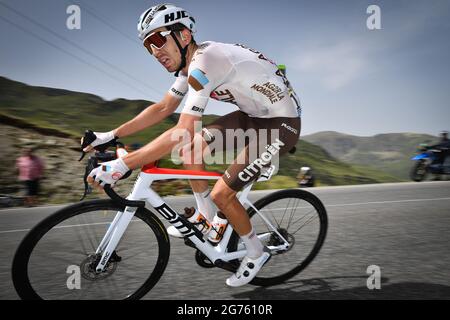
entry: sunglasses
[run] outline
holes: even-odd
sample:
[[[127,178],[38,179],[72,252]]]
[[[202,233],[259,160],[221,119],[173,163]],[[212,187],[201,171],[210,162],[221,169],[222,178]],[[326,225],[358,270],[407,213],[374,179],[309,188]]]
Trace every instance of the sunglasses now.
[[[152,49],[152,47],[159,49],[163,48],[164,46],[167,42],[167,37],[172,31],[170,30],[168,31],[161,31],[152,33],[149,35],[144,39],[143,44],[149,52],[151,54],[153,54]]]

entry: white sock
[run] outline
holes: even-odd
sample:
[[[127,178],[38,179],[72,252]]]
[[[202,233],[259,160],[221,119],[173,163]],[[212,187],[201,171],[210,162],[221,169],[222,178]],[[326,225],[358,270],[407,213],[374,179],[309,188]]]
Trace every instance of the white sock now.
[[[210,196],[210,192],[208,189],[205,191],[200,193],[194,192],[193,193],[196,200],[198,210],[204,215],[207,220],[211,222],[213,219],[217,210]]]
[[[240,237],[243,241],[247,250],[247,256],[253,259],[259,258],[263,253],[264,246],[263,245],[252,228],[249,234]]]

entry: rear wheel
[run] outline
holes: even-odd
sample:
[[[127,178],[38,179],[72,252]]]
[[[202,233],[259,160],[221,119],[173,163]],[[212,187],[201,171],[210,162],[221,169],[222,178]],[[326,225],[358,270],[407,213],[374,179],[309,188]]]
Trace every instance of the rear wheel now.
[[[104,272],[99,273],[94,270],[102,255],[94,253],[118,211],[124,211],[123,207],[116,205],[112,200],[96,200],[79,203],[62,209],[44,220],[28,233],[20,245],[13,260],[12,273],[13,282],[17,292],[22,299],[68,299],[72,300],[85,299],[137,299],[142,297],[157,283],[164,271],[169,259],[170,245],[165,228],[156,216],[145,208],[139,208],[135,214],[115,251],[112,253]]]
[[[283,282],[296,275],[307,267],[320,251],[326,237],[328,222],[326,211],[320,200],[312,194],[303,190],[291,189],[272,193],[254,203],[255,208],[263,214],[277,231],[289,244],[288,249],[271,252],[272,257],[250,283],[255,285],[266,286],[275,285]],[[284,243],[277,234],[260,216],[254,209],[249,208],[248,212],[254,229],[265,246],[278,246]],[[234,231],[230,240],[229,251],[242,248],[243,244],[238,234]]]

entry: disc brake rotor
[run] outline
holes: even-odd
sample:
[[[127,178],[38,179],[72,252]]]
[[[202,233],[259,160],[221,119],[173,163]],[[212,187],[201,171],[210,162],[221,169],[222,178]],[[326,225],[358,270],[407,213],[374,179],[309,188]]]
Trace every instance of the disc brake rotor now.
[[[110,259],[102,272],[98,272],[95,270],[101,258],[101,254],[92,254],[88,256],[84,259],[80,265],[80,269],[82,277],[87,280],[92,281],[102,280],[110,276],[114,273],[117,268],[118,263],[122,260],[114,251]]]

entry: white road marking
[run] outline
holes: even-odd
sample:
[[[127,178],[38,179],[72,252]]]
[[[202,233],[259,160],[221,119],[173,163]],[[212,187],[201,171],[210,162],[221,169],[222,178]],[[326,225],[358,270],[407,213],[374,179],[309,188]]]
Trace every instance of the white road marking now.
[[[397,203],[411,202],[430,201],[450,200],[450,196],[445,198],[441,198],[421,199],[414,199],[400,200],[382,201],[362,202],[358,203],[336,204],[329,204],[325,205],[326,209],[328,207],[337,207],[350,206],[365,205],[376,204]],[[276,209],[268,209],[271,211],[287,210],[298,209],[311,208],[311,206],[303,206],[301,207],[292,207]],[[264,209],[260,211],[266,211]]]
[[[101,222],[97,223],[83,224],[67,225],[63,226],[58,226],[51,229],[58,229],[69,228],[86,226],[99,225],[108,225],[112,222]],[[12,230],[0,231],[0,234],[8,233],[23,232],[27,232],[31,230],[32,229],[18,229],[16,230]],[[142,221],[143,220],[137,219],[132,219],[130,222]]]
[[[431,201],[435,201],[450,200],[450,197],[446,197],[444,198],[440,198],[418,199],[394,200],[388,201],[380,201],[362,202],[358,203],[336,204],[327,204],[326,207],[336,207],[349,206],[366,205],[375,204],[398,203],[412,202]],[[55,227],[54,229],[85,226],[92,225],[97,225],[108,224],[111,222],[103,222],[101,223],[71,225]],[[32,229],[17,229],[15,230],[10,230],[0,231],[0,234],[26,232],[30,231]],[[294,209],[294,206],[289,208],[275,209],[269,209],[272,211],[285,210]],[[142,220],[135,219],[130,221],[134,222]],[[298,208],[311,208],[309,207],[295,207]],[[263,209],[262,211],[267,211]]]

